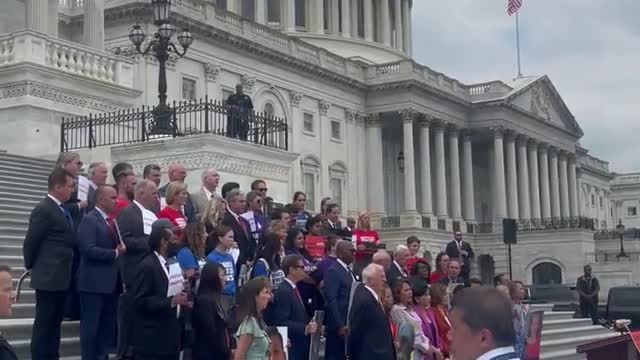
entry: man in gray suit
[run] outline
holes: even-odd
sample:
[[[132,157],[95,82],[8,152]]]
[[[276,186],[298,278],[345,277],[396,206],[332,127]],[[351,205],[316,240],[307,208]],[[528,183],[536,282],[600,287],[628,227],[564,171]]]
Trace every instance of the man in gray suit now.
[[[207,210],[211,199],[216,198],[221,200],[222,198],[216,191],[217,187],[219,183],[220,177],[216,169],[212,168],[208,168],[203,171],[201,177],[202,185],[199,191],[191,195],[196,211],[196,216],[199,221]]]
[[[89,187],[87,195],[87,202],[88,204],[85,210],[86,214],[91,211],[95,208],[96,202],[96,191],[99,186],[105,185],[108,175],[108,168],[105,162],[94,162],[89,165],[88,173]]]

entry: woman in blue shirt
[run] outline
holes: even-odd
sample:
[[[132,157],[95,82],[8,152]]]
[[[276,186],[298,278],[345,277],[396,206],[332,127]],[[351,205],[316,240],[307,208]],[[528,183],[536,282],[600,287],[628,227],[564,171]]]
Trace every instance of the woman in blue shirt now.
[[[206,241],[205,228],[202,223],[188,223],[185,229],[185,240],[186,244],[177,254],[176,258],[187,278],[192,278],[196,273],[200,271],[205,262],[205,251]]]
[[[311,214],[305,210],[306,200],[306,193],[299,191],[294,193],[292,205],[295,211],[292,215],[295,227],[302,231],[306,231],[307,221],[311,218]]]
[[[222,265],[225,270],[226,278],[221,298],[221,306],[226,314],[234,303],[234,298],[236,293],[235,272],[235,263],[233,258],[229,251],[232,247],[234,243],[234,234],[232,229],[225,225],[219,225],[210,236],[211,237],[210,241],[215,247],[213,251],[207,256],[207,262],[216,263]]]

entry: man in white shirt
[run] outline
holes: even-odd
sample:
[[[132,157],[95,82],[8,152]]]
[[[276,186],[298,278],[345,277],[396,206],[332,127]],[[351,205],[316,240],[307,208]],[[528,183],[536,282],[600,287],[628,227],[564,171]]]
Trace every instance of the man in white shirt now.
[[[450,330],[452,355],[456,360],[520,360],[514,350],[515,334],[512,317],[512,302],[496,289],[485,287],[464,288],[452,300],[451,322],[452,326]]]
[[[400,279],[409,277],[405,270],[406,262],[410,255],[410,252],[408,247],[404,245],[398,245],[394,253],[394,258],[386,277],[388,282],[391,287],[393,287],[393,283]]]

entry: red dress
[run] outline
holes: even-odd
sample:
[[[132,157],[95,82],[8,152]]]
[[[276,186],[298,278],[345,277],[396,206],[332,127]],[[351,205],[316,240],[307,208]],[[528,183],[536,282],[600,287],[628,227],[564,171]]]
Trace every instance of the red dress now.
[[[186,226],[187,222],[185,217],[181,212],[170,207],[166,205],[158,214],[158,219],[168,219],[176,229],[175,228],[174,233],[177,238],[182,238],[183,230]]]
[[[358,245],[368,244],[372,244],[376,245],[380,243],[379,234],[375,231],[370,230],[366,230],[354,229],[352,233],[352,241],[356,249]],[[373,254],[378,250],[375,249],[366,249],[364,250],[356,250],[355,255],[355,260],[362,260],[366,259],[371,258]]]

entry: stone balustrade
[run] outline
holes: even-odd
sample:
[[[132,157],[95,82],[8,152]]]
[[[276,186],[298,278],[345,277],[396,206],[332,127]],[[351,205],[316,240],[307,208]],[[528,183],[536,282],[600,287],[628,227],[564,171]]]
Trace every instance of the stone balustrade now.
[[[81,44],[64,40],[28,30],[25,30],[0,37],[0,68],[20,63],[31,63],[55,70],[80,76],[96,81],[118,85],[133,89],[133,61],[87,47]]]

